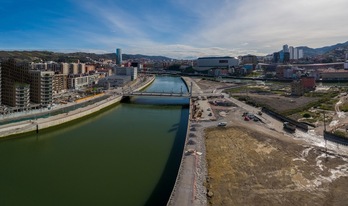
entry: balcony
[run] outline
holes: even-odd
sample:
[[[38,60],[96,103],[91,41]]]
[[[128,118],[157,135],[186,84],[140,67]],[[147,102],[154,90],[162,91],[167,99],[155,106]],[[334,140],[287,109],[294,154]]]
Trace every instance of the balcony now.
[[[42,85],[41,88],[44,89],[52,89],[53,86],[49,85],[50,86]]]

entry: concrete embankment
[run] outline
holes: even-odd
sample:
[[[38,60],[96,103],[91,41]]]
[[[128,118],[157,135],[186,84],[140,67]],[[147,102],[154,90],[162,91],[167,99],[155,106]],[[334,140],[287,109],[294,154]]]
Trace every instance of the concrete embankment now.
[[[80,108],[70,112],[57,115],[46,118],[42,118],[35,120],[23,121],[21,122],[4,125],[0,128],[0,138],[9,136],[18,135],[24,133],[36,131],[38,132],[43,129],[45,129],[63,124],[92,114],[121,101],[122,96],[116,96],[114,97],[110,97],[107,99],[92,105],[82,108]]]
[[[152,76],[148,79],[135,89],[133,90],[135,91],[139,91],[144,89],[154,82],[155,78],[155,75]]]
[[[188,122],[186,134],[185,143],[181,160],[176,180],[174,186],[167,204],[167,206],[178,205],[183,206],[188,205],[185,203],[190,203],[192,198],[192,178],[192,170],[188,168],[190,162],[185,162],[185,152],[187,148],[187,142],[189,134],[189,130],[191,123],[189,120]],[[191,115],[191,106],[190,107],[189,112],[189,118]],[[190,99],[190,106],[191,105],[191,100]]]
[[[202,144],[198,140],[198,136],[196,140],[198,144],[189,144],[190,137],[191,133],[191,129],[194,128],[196,123],[193,123],[194,120],[191,119],[193,110],[192,111],[193,105],[192,99],[190,99],[190,103],[189,118],[186,135],[184,148],[180,165],[175,184],[172,191],[171,195],[167,203],[167,206],[183,206],[202,205],[206,205],[206,200],[205,196],[201,197],[203,193],[201,188],[197,188],[197,183],[198,179],[197,174],[197,170],[198,164],[202,161],[201,158],[203,158],[199,152],[196,151],[201,151]],[[193,86],[192,87],[193,93],[202,93],[201,89],[196,85],[190,77],[182,77],[189,91],[191,88],[191,81]]]

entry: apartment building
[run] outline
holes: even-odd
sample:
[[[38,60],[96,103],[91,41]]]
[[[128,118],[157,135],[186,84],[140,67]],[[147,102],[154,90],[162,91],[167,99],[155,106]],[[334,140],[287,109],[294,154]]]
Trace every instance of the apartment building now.
[[[68,75],[66,74],[55,74],[53,77],[53,89],[52,87],[53,93],[59,93],[67,91],[68,87]]]
[[[46,107],[52,104],[53,84],[53,77],[54,73],[55,72],[51,71],[30,70],[29,69],[30,87],[30,100],[35,103],[39,104],[42,106]]]
[[[1,71],[2,69],[1,82],[1,94],[2,99],[1,103],[12,107],[16,110],[20,111],[28,109],[30,106],[30,86],[28,82],[29,79],[28,74],[29,68],[29,64],[23,63],[18,65],[14,59],[9,59],[9,60],[2,62]]]
[[[42,106],[47,106],[52,103],[52,78],[55,72],[51,71],[43,71],[36,69],[32,69],[33,65],[29,63],[18,63],[13,59],[9,59],[9,60],[2,62],[2,79],[1,83],[2,103],[9,106],[14,107],[14,111],[20,111],[28,109],[31,107],[31,102],[34,104],[39,104]],[[46,65],[42,64],[37,66],[42,68],[40,69],[45,69]]]
[[[1,61],[0,64],[0,105],[2,104],[1,100],[2,102],[1,93],[1,78],[2,80],[1,75],[2,70],[1,67]]]
[[[69,66],[69,74],[78,74],[79,68],[79,64],[77,63],[71,63]]]
[[[68,89],[74,89],[78,90],[83,88],[86,87],[91,86],[97,83],[98,82],[99,74],[95,74],[91,75],[69,75],[68,78]]]
[[[85,74],[86,72],[86,64],[84,63],[79,63],[78,66],[78,73],[81,74]]]
[[[70,67],[68,63],[60,63],[60,73],[63,74],[68,75],[69,73],[69,67]]]

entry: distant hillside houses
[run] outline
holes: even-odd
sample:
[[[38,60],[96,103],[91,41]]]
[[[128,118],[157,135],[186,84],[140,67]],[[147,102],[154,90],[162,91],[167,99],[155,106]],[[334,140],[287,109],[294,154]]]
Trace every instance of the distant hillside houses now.
[[[279,79],[298,79],[302,76],[305,76],[312,77],[316,80],[331,80],[348,79],[348,70],[344,68],[344,64],[343,62],[339,62],[337,63],[318,64],[288,65],[277,65],[273,68],[275,68],[275,77]]]

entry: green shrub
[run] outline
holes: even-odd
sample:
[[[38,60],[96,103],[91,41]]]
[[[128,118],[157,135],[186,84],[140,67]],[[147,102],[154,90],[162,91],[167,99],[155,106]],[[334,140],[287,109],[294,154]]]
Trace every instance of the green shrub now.
[[[336,134],[334,135],[342,137],[346,138],[346,133],[340,130],[336,130],[333,134]]]
[[[310,118],[312,116],[308,113],[306,113],[302,115],[304,116],[302,117],[306,118]]]
[[[346,104],[342,104],[340,107],[340,110],[344,112],[348,112],[348,103],[344,103]]]

